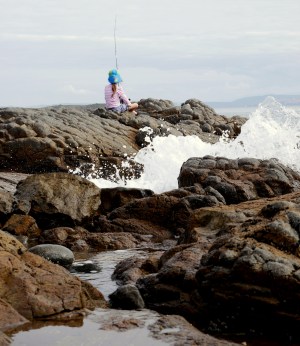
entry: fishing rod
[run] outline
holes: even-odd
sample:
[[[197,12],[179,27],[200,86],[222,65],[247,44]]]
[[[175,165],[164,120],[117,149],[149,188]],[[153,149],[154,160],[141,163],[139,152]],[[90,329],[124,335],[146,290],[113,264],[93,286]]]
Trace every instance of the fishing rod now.
[[[117,20],[117,15],[115,15],[115,19],[114,32],[114,38],[115,52],[115,56],[116,68],[118,71],[118,66],[117,51],[117,43],[116,36]]]

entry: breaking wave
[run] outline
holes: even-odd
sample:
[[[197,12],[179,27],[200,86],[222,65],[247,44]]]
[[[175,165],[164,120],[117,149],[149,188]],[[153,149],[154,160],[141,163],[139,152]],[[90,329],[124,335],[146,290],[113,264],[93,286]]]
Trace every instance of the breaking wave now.
[[[272,97],[267,97],[250,116],[248,121],[243,125],[239,136],[233,140],[229,140],[225,133],[221,138],[219,142],[212,144],[204,142],[196,136],[177,137],[173,135],[165,137],[155,137],[151,143],[146,147],[140,150],[132,160],[144,166],[144,172],[139,179],[127,180],[119,179],[117,183],[102,179],[89,179],[100,187],[112,187],[121,186],[152,189],[154,192],[159,193],[177,188],[177,179],[181,167],[184,162],[191,157],[202,157],[206,155],[219,156],[225,157],[231,159],[246,157],[251,157],[261,159],[267,159],[274,158],[300,172],[300,116],[295,110],[284,107]]]

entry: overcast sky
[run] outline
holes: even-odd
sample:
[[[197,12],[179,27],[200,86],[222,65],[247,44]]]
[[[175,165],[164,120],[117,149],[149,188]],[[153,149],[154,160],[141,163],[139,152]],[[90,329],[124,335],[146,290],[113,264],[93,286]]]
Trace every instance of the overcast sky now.
[[[135,100],[150,97],[168,99],[181,103],[189,98],[197,98],[203,101],[230,101],[244,96],[283,94],[300,94],[300,0],[125,0],[106,1],[102,0],[0,0],[0,106],[33,106],[63,103],[94,103],[103,102],[103,89],[107,82],[108,70],[115,67],[114,32],[115,14],[117,18],[117,46],[119,70],[124,81],[123,86],[128,96]]]

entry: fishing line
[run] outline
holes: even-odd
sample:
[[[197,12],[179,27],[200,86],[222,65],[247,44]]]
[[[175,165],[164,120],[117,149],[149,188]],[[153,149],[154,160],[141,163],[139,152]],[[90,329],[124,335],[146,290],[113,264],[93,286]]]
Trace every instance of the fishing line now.
[[[115,19],[114,32],[114,36],[115,52],[115,56],[116,68],[118,71],[118,66],[117,51],[117,43],[116,36],[117,20],[117,15],[115,15]]]

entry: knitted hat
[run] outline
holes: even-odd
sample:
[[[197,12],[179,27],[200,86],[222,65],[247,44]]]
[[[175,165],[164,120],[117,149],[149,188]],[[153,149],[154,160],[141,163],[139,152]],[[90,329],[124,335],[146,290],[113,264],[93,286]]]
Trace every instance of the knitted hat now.
[[[122,82],[122,79],[120,75],[116,69],[113,69],[109,71],[109,76],[108,81],[112,84],[116,84]]]

